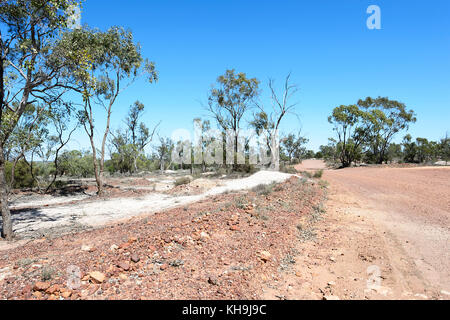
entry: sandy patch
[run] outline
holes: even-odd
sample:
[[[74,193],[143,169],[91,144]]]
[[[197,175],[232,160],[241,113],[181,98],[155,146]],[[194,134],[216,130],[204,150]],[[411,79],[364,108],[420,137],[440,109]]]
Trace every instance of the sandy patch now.
[[[16,235],[23,237],[41,237],[44,233],[41,232],[63,227],[72,227],[77,230],[87,227],[97,227],[111,222],[145,214],[149,214],[170,208],[181,206],[201,200],[216,195],[227,192],[250,189],[260,184],[269,184],[273,182],[282,182],[288,179],[292,175],[283,173],[270,171],[261,171],[247,178],[223,181],[222,185],[214,187],[203,193],[197,195],[187,196],[176,196],[157,193],[146,194],[139,197],[130,198],[96,199],[92,201],[59,205],[54,205],[50,207],[36,205],[35,207],[31,208],[26,207],[18,211],[13,214],[13,224]],[[41,203],[47,205],[49,199],[44,199]],[[65,200],[68,202],[73,201],[72,197]]]

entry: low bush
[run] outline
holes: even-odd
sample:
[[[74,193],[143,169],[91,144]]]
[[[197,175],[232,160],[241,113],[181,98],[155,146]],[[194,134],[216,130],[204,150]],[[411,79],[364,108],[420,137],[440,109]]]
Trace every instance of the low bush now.
[[[262,184],[255,186],[257,187],[252,188],[252,191],[259,195],[267,195],[271,193],[276,185],[277,184],[273,182],[270,184]]]
[[[319,179],[321,178],[323,174],[323,170],[322,169],[317,171],[316,171],[313,176],[315,178],[319,178]]]
[[[307,171],[304,171],[301,173],[302,175],[303,176],[310,179],[311,177],[312,179],[312,174],[311,173]]]
[[[191,181],[192,180],[188,177],[181,177],[177,179],[176,178],[175,185],[176,186],[185,185],[190,183]]]
[[[233,171],[238,172],[247,173],[252,174],[257,172],[258,170],[254,165],[250,164],[238,164],[233,166]]]
[[[295,166],[290,166],[280,165],[280,171],[285,173],[292,174],[296,174],[299,172],[293,167]]]
[[[24,161],[22,160],[17,162],[14,173],[14,182],[12,186],[14,188],[30,188],[35,187],[36,183],[31,174],[30,166]],[[11,180],[13,163],[7,162],[5,167],[6,179],[7,183],[11,185]],[[35,174],[37,174],[36,170],[33,170]]]

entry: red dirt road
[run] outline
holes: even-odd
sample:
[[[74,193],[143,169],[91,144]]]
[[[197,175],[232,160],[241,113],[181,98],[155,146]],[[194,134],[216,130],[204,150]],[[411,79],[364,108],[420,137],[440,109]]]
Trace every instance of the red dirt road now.
[[[450,168],[446,167],[388,168],[376,167],[362,167],[337,170],[326,170],[323,178],[330,183],[332,196],[330,200],[330,206],[338,207],[346,213],[351,215],[358,214],[365,218],[383,233],[384,251],[391,263],[391,267],[397,271],[398,283],[402,285],[408,283],[414,287],[420,279],[425,287],[441,294],[446,298],[450,288]],[[402,265],[406,261],[410,262],[409,266]]]
[[[268,288],[264,297],[270,299],[281,297],[288,299],[450,299],[450,168],[425,167],[405,168],[361,167],[338,170],[324,170],[323,179],[329,183],[326,214],[311,227],[315,236],[312,241],[307,241],[298,245],[293,272],[286,274],[276,287]],[[295,167],[299,171],[307,171],[314,172],[325,167],[323,162],[318,160],[308,160]]]

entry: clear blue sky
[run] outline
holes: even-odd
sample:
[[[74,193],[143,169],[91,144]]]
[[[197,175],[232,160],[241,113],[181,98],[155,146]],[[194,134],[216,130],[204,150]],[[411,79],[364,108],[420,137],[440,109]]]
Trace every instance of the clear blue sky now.
[[[327,117],[335,106],[354,103],[360,98],[382,96],[401,101],[416,111],[418,120],[409,130],[413,137],[422,136],[435,140],[441,138],[450,128],[450,1],[388,0],[273,1],[255,0],[199,1],[87,0],[83,6],[82,23],[102,29],[115,25],[125,26],[133,31],[136,41],[141,43],[144,55],[155,62],[161,80],[153,86],[139,81],[125,92],[117,102],[113,117],[113,127],[117,127],[126,114],[129,105],[138,99],[146,105],[145,121],[149,126],[162,119],[161,134],[170,135],[173,130],[180,128],[191,129],[193,117],[207,116],[199,101],[206,102],[207,92],[216,78],[228,68],[234,68],[262,81],[263,95],[268,101],[267,80],[271,76],[280,85],[287,73],[292,72],[292,79],[299,87],[297,111],[301,119],[302,132],[310,139],[309,147],[315,150],[332,135],[331,127],[327,122]],[[367,7],[373,3],[381,8],[381,30],[370,30],[366,27]],[[295,117],[285,120],[283,132],[297,131],[300,125]],[[89,147],[84,132],[80,131],[72,147]],[[103,129],[101,121],[97,128]]]

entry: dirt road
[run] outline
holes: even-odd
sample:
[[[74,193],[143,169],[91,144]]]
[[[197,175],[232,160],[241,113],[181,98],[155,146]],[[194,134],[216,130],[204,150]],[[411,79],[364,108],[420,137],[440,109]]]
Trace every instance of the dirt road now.
[[[425,299],[430,298],[449,299],[450,289],[450,168],[426,167],[402,168],[362,167],[337,170],[325,170],[323,179],[329,182],[329,196],[326,218],[316,224],[316,242],[302,244],[299,248],[303,253],[297,257],[297,271],[302,279],[309,279],[300,286],[295,285],[295,278],[286,276],[286,283],[291,283],[291,290],[286,292],[288,298],[314,298],[320,294],[349,299],[355,298],[359,299],[384,298],[393,299],[404,298]],[[310,161],[299,166],[298,170],[312,170],[321,168],[324,164],[319,161]]]

